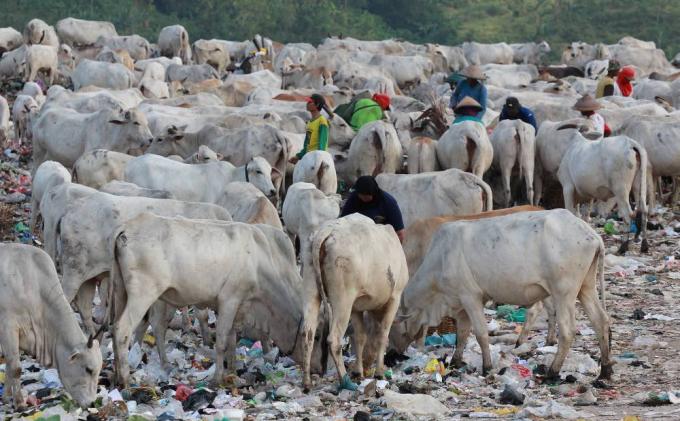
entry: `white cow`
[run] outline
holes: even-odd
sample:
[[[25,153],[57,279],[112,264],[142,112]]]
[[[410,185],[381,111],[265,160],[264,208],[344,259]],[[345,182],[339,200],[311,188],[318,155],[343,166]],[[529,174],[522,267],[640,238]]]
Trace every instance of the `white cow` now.
[[[283,230],[283,227],[276,208],[266,196],[251,183],[237,181],[228,183],[224,188],[224,194],[217,203],[228,211],[234,221],[243,222],[251,224],[265,224]]]
[[[335,194],[327,195],[322,192],[313,183],[299,182],[293,184],[288,190],[282,208],[282,215],[285,225],[285,230],[289,235],[294,244],[297,237],[300,242],[300,250],[307,250],[311,234],[324,223],[327,221],[338,218],[340,211],[340,196]]]
[[[269,198],[275,197],[276,191],[271,180],[281,178],[281,173],[273,167],[263,157],[254,157],[240,167],[236,167],[228,162],[221,161],[195,165],[181,163],[167,158],[151,154],[147,154],[134,159],[127,164],[124,174],[125,181],[132,182],[142,187],[168,191],[180,200],[211,203],[217,204],[223,198],[226,185],[233,181],[245,181],[253,184]]]
[[[219,76],[216,70],[208,64],[186,65],[170,64],[166,69],[166,81],[169,83],[175,82],[186,83],[199,83],[211,79],[219,80]]]
[[[275,342],[283,353],[292,353],[297,362],[304,339],[298,332],[303,321],[302,282],[296,268],[293,248],[284,233],[277,229],[264,225],[251,225],[235,222],[200,221],[177,218],[165,218],[147,213],[125,223],[114,235],[112,285],[110,293],[112,313],[110,319],[113,324],[116,379],[121,385],[127,385],[129,374],[127,359],[128,349],[133,331],[153,304],[159,300],[178,307],[187,305],[210,306],[218,313],[214,383],[223,384],[225,352],[230,372],[234,370],[237,325],[253,327]]]
[[[140,91],[146,98],[153,99],[167,99],[171,97],[170,90],[168,84],[164,81],[146,78],[140,80],[138,86]]]
[[[505,198],[505,207],[509,207],[512,202],[510,183],[513,168],[517,165],[520,179],[524,179],[528,202],[533,204],[534,194],[534,185],[535,135],[535,129],[529,124],[518,119],[516,120],[503,120],[499,122],[491,136],[490,141],[493,147],[493,165],[500,170],[501,174]]]
[[[182,25],[173,25],[162,28],[159,34],[158,41],[158,45],[160,49],[160,54],[169,58],[180,57],[183,64],[190,64],[192,58],[188,32],[186,30]]]
[[[53,161],[44,161],[38,168],[32,180],[31,208],[30,229],[34,231],[38,216],[42,199],[45,193],[56,186],[66,183],[71,183],[71,174],[64,166],[57,162]]]
[[[33,97],[26,95],[20,95],[16,97],[12,110],[12,118],[14,122],[14,127],[16,139],[25,142],[31,139],[32,137],[31,125],[40,109],[38,104]]]
[[[104,108],[108,108],[114,110],[126,110],[137,107],[144,99],[144,97],[139,90],[134,88],[125,90],[89,89],[86,91],[74,92],[67,90],[60,86],[52,86],[47,93],[47,99],[43,108],[44,111],[49,107],[55,106],[61,108],[69,108],[82,113],[93,113],[99,111]]]
[[[27,48],[24,44],[22,46],[6,53],[2,54],[0,61],[0,80],[18,78],[22,77],[25,72],[25,59]]]
[[[100,187],[99,191],[117,196],[140,197],[146,197],[154,199],[175,199],[173,195],[167,191],[143,188],[131,183],[118,180],[113,180]]]
[[[610,59],[610,53],[608,47],[601,43],[592,45],[579,41],[576,42],[573,42],[566,46],[562,53],[561,59],[561,63],[569,66],[573,66],[582,69],[584,68],[586,64],[592,60]]]
[[[312,183],[325,194],[333,194],[337,192],[337,177],[334,162],[331,154],[325,151],[321,151],[317,150],[306,153],[303,157],[295,166],[293,174],[293,183],[303,182]]]
[[[31,19],[26,25],[23,32],[24,42],[27,45],[39,44],[51,46],[57,48],[59,45],[59,41],[54,28],[43,21],[39,19]]]
[[[20,91],[20,95],[27,95],[33,97],[36,102],[38,106],[42,107],[46,101],[46,97],[43,93],[42,88],[35,82],[26,82]]]
[[[8,103],[6,99],[0,94],[0,145],[4,146],[6,141],[9,140],[10,126],[10,111]]]
[[[115,90],[122,90],[132,88],[135,84],[135,74],[122,64],[105,62],[83,59],[78,64],[73,72],[72,79],[75,92],[86,86],[95,86]]]
[[[58,62],[57,48],[47,45],[31,45],[27,47],[25,62],[26,68],[25,80],[29,82],[35,80],[36,77],[39,71],[44,71],[48,76],[48,84],[52,85],[57,72]]]
[[[83,20],[70,17],[58,21],[55,26],[56,31],[61,41],[71,46],[89,46],[95,44],[97,40],[101,36],[117,36],[117,32],[114,25],[110,22],[102,21]]]
[[[231,62],[228,48],[223,41],[215,39],[207,40],[200,39],[193,43],[193,56],[196,64],[208,64],[214,67],[220,75],[222,74]]]
[[[303,385],[307,388],[311,387],[310,364],[315,329],[321,304],[325,307],[328,327],[327,346],[336,366],[339,380],[346,387],[350,381],[346,373],[342,352],[342,340],[351,318],[354,330],[353,341],[357,357],[355,371],[363,376],[363,362],[361,357],[368,338],[364,324],[364,312],[372,317],[379,325],[376,340],[378,344],[378,357],[375,374],[379,377],[383,375],[383,360],[391,326],[398,309],[402,292],[408,281],[408,270],[400,241],[391,225],[377,225],[370,219],[358,213],[324,223],[312,236],[310,249],[302,251],[303,261],[306,268],[303,273],[306,295],[304,326],[305,350]]]
[[[438,169],[437,155],[436,154],[437,141],[428,137],[417,137],[412,139],[407,153],[408,157],[407,161],[409,174],[416,174],[435,171]]]
[[[54,107],[40,114],[33,125],[33,147],[34,171],[44,160],[55,160],[67,167],[72,167],[77,159],[86,152],[95,149],[106,149],[119,152],[128,152],[132,149],[147,147],[151,142],[152,136],[148,128],[146,117],[136,109],[120,112],[105,109],[96,113],[86,114],[81,114],[73,110]]]
[[[44,367],[54,367],[58,369],[60,379],[66,390],[80,406],[87,407],[96,399],[99,374],[103,363],[98,341],[85,337],[59,285],[59,279],[52,260],[45,252],[35,247],[19,244],[0,244],[0,276],[3,292],[0,296],[0,316],[3,321],[3,327],[0,331],[0,343],[6,363],[3,402],[8,403],[12,397],[15,408],[25,407],[25,399],[21,391],[21,351],[31,355]]]
[[[592,60],[587,63],[584,70],[585,77],[590,79],[597,80],[602,77],[607,75],[609,66],[609,59],[604,59],[602,60]]]
[[[376,178],[380,188],[393,196],[399,205],[405,227],[419,219],[436,216],[473,214],[492,209],[492,193],[490,188],[481,178],[469,173],[454,169],[444,171],[415,174],[380,174]]]
[[[493,148],[491,144],[485,127],[480,123],[473,121],[463,121],[463,122],[451,125],[438,141],[436,146],[437,156],[437,160],[443,169],[457,168],[474,174],[480,177],[488,170],[492,163],[493,159]]]
[[[492,368],[484,309],[485,300],[524,306],[531,306],[550,295],[555,305],[560,333],[558,351],[548,371],[549,379],[558,376],[575,334],[575,301],[577,296],[595,329],[601,352],[601,378],[609,379],[613,372],[609,354],[609,319],[597,297],[597,281],[604,288],[604,244],[598,234],[586,223],[564,210],[520,213],[475,221],[463,221],[444,224],[435,235],[424,261],[404,291],[402,309],[404,314],[400,349],[404,349],[424,328],[447,316],[455,317],[457,325],[457,341],[453,361],[456,366],[462,366],[463,353],[472,327],[482,350],[482,371],[485,376]]]
[[[152,212],[158,215],[203,219],[216,219],[231,222],[231,217],[225,209],[219,206],[205,203],[195,203],[173,200],[118,196],[100,192],[95,192],[67,205],[64,215],[59,224],[59,241],[58,258],[61,264],[63,289],[67,299],[76,303],[88,332],[93,333],[95,328],[92,319],[92,308],[96,285],[96,280],[100,279],[111,270],[111,240],[116,227],[144,212]]]
[[[348,160],[349,170],[347,174],[342,175],[352,184],[359,177],[365,175],[377,175],[383,173],[395,173],[401,169],[402,157],[402,147],[395,129],[391,123],[380,120],[363,125],[357,133],[350,145]]]
[[[151,54],[151,47],[148,41],[141,36],[134,34],[133,35],[117,36],[113,35],[109,36],[102,36],[97,39],[96,44],[98,46],[110,48],[112,50],[125,50],[133,60],[145,60],[149,58]]]
[[[469,64],[480,65],[491,63],[502,64],[509,64],[513,63],[514,53],[513,49],[507,44],[503,42],[494,44],[485,44],[474,42],[464,42],[462,46],[464,53]]]
[[[582,136],[576,135],[577,139],[571,145],[562,159],[557,172],[557,177],[562,185],[565,207],[576,214],[579,203],[594,200],[606,201],[613,197],[618,207],[618,214],[630,225],[633,212],[629,202],[629,198],[634,181],[638,180],[640,188],[636,195],[636,211],[641,217],[636,238],[642,231],[643,239],[641,250],[644,254],[648,249],[646,238],[647,211],[646,196],[646,181],[648,160],[646,150],[637,142],[626,136],[609,137],[600,141],[589,141]],[[628,248],[627,237],[620,250],[621,254]]]
[[[11,51],[17,48],[23,44],[23,38],[21,33],[11,27],[7,27],[3,28],[0,28],[0,55],[8,51]]]

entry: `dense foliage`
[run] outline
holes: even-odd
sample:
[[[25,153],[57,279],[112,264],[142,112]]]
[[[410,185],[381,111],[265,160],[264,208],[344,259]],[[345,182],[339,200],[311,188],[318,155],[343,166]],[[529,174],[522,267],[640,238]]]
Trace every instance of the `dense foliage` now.
[[[484,42],[548,40],[557,52],[564,43],[577,40],[613,43],[625,35],[654,41],[672,57],[680,50],[680,26],[673,24],[680,20],[680,0],[515,0],[253,0],[0,0],[0,27],[11,26],[20,29],[30,18],[39,17],[52,24],[66,16],[112,21],[120,33],[139,33],[154,42],[160,28],[171,23],[180,23],[186,27],[192,39],[211,38],[243,40],[258,32],[281,42],[310,42],[315,44],[328,34],[351,36],[364,39],[380,39],[396,37],[415,42],[436,42],[453,45],[468,40]]]

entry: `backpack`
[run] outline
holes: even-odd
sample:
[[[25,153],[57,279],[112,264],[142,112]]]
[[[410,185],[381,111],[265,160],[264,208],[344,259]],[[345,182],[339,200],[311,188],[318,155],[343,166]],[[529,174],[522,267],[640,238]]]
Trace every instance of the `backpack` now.
[[[354,113],[355,108],[356,104],[359,100],[372,97],[371,96],[369,91],[365,91],[357,95],[348,103],[340,105],[333,110],[334,114],[338,115],[349,124]]]

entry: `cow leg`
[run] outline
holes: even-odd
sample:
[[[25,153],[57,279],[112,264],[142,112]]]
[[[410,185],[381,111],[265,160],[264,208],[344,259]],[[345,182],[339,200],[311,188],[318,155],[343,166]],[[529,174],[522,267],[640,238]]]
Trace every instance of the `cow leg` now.
[[[346,371],[342,355],[342,339],[347,329],[351,314],[351,310],[353,302],[343,297],[336,297],[336,301],[330,304],[331,311],[329,311],[329,334],[327,339],[330,353],[335,363],[340,382],[342,383],[346,375]],[[332,299],[334,297],[328,297]]]
[[[203,344],[208,347],[213,347],[213,342],[208,322],[209,316],[209,309],[199,309],[195,308],[195,315],[198,320]]]
[[[31,198],[31,214],[30,218],[29,227],[31,232],[34,232],[36,227],[37,219],[39,212],[39,206],[38,199],[37,195],[32,195]]]
[[[161,300],[158,300],[149,312],[149,320],[156,342],[156,346],[161,365],[165,370],[169,371],[170,367],[167,358],[165,345],[167,328],[170,319],[174,316],[175,308]],[[140,346],[143,341],[144,335],[142,335]]]
[[[81,315],[86,334],[90,335],[94,335],[97,329],[93,320],[93,302],[96,290],[96,282],[94,278],[84,282],[81,286],[75,297],[76,305]]]
[[[461,309],[456,316],[456,328],[457,332],[456,341],[456,347],[452,359],[453,367],[460,368],[464,366],[463,355],[471,330],[471,322],[467,312]]]
[[[618,251],[618,254],[622,255],[628,250],[629,242],[629,236],[631,224],[632,221],[631,216],[633,212],[628,199],[629,195],[629,192],[623,191],[615,191],[615,199],[617,203],[619,214],[622,218],[626,224],[626,229],[625,238],[622,243]]]
[[[554,378],[559,377],[559,372],[569,351],[574,338],[575,328],[575,300],[570,297],[563,296],[553,298],[557,313],[557,321],[559,328],[559,332],[558,349],[554,359],[547,373],[547,378]]]
[[[363,352],[368,338],[363,318],[365,312],[351,312],[351,318],[352,326],[354,331],[352,336],[354,349],[356,357],[356,361],[352,375],[357,377],[362,378],[364,374],[363,357]],[[373,317],[373,315],[369,313],[368,317]]]
[[[613,373],[612,366],[609,355],[610,351],[609,345],[610,341],[610,328],[608,316],[599,302],[593,276],[593,282],[588,281],[588,284],[584,285],[579,293],[578,297],[597,334],[601,352],[601,372],[599,377],[603,379],[610,379]]]
[[[400,303],[399,299],[392,298],[382,309],[378,330],[379,328],[378,338],[379,344],[376,367],[375,374],[375,378],[383,378],[384,374],[384,358],[389,339],[389,332],[397,313]]]
[[[318,321],[320,309],[320,298],[318,293],[315,293],[306,300],[304,311],[304,320],[302,328],[303,346],[303,370],[304,374],[303,381],[303,387],[307,393],[311,387],[311,362],[316,330],[318,325]],[[322,367],[322,371],[326,369],[326,367]]]
[[[553,302],[552,297],[546,297],[543,301],[544,306],[548,317],[548,330],[547,334],[546,345],[555,345],[557,342],[556,315],[555,308]]]
[[[533,204],[534,202],[534,186],[533,173],[529,172],[531,173],[525,173],[524,176],[525,185],[527,197],[527,200],[529,204]]]
[[[5,378],[3,398],[3,403],[8,404],[12,397],[15,408],[20,408],[25,407],[25,401],[21,389],[21,384],[20,380],[21,374],[20,348],[19,346],[18,329],[11,328],[7,326],[3,326],[4,334],[0,335],[0,346],[6,361]]]
[[[137,282],[126,282],[127,292],[127,302],[117,318],[115,320],[113,330],[113,345],[115,358],[116,382],[125,389],[128,385],[129,373],[128,357],[129,347],[133,331],[143,318],[147,312],[156,301],[160,295],[153,290],[149,291],[148,286],[152,284],[148,279],[141,279]],[[140,285],[139,290],[129,287]]]
[[[574,214],[575,216],[579,217],[576,207],[575,194],[575,190],[573,185],[572,185],[570,181],[563,183],[563,193],[565,208]]]
[[[505,194],[505,208],[510,208],[512,201],[512,194],[510,184],[511,179],[512,163],[509,165],[503,165],[501,169],[501,174],[504,192]]]
[[[522,330],[516,342],[515,347],[519,347],[521,344],[525,343],[527,339],[533,325],[543,309],[543,303],[540,301],[535,303],[527,309],[526,314],[526,318],[522,328]]]
[[[215,349],[216,357],[215,364],[216,368],[213,381],[217,385],[221,385],[224,377],[224,366],[225,352],[227,347],[228,337],[233,334],[233,325],[239,306],[240,300],[236,297],[229,297],[233,299],[221,299],[218,308],[218,315],[216,325],[216,336]],[[233,372],[234,351],[230,354],[228,364],[228,369]]]
[[[544,178],[543,169],[537,152],[536,156],[534,172],[534,178],[533,182],[534,186],[534,199],[533,204],[538,206],[542,198],[543,192],[543,176]]]
[[[482,351],[482,373],[485,377],[492,368],[492,364],[489,346],[488,330],[484,314],[484,310],[482,300],[477,297],[468,297],[460,300],[471,321],[475,335]]]

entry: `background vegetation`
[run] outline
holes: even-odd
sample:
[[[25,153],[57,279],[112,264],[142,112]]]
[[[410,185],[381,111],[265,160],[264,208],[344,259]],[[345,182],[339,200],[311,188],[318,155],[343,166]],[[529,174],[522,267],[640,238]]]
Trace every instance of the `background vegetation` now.
[[[211,38],[242,40],[259,33],[281,42],[308,42],[316,44],[328,34],[352,36],[363,39],[381,39],[396,37],[415,42],[435,42],[452,45],[468,40],[484,42],[511,42],[548,40],[557,56],[565,43],[577,40],[612,43],[626,35],[654,41],[672,58],[680,49],[680,0],[356,0],[52,0],[0,0],[0,27],[12,26],[20,30],[29,19],[38,17],[52,24],[61,18],[71,16],[86,19],[107,20],[113,22],[121,34],[137,33],[154,42],[161,27],[178,22],[186,27],[192,39]]]

